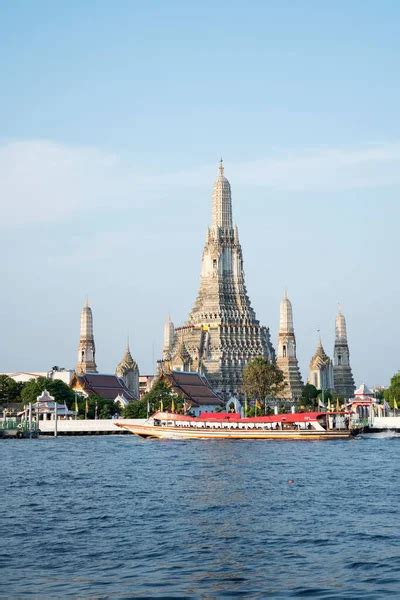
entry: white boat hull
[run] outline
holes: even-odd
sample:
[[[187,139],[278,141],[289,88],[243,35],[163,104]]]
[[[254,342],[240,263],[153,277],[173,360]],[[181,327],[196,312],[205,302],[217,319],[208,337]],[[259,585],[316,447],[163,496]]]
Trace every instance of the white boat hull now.
[[[220,428],[207,429],[209,428],[162,426],[156,426],[148,424],[130,424],[120,421],[116,421],[116,425],[127,430],[131,433],[139,436],[145,438],[168,439],[172,440],[205,439],[209,440],[224,439],[271,440],[327,440],[348,439],[353,436],[350,430],[332,430],[284,429],[266,430],[262,429]]]

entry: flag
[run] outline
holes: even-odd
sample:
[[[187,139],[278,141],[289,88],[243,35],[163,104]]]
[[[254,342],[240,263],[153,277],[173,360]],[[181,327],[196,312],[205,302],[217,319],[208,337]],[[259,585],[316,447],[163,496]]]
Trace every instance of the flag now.
[[[77,394],[75,394],[75,411],[78,415],[78,407]]]
[[[172,398],[171,408],[171,412],[174,413],[175,411],[175,405],[174,398]]]
[[[336,412],[339,412],[340,410],[340,405],[339,400],[337,397],[336,406]]]
[[[331,412],[331,402],[329,398],[328,400],[327,407],[327,411],[330,412]]]
[[[85,407],[85,418],[87,418],[89,409],[88,399],[86,396]]]
[[[164,409],[163,405],[163,401],[161,398],[160,403],[160,410],[162,413]]]
[[[248,405],[247,399],[247,395],[245,396],[244,411],[244,416],[247,417]]]
[[[394,410],[398,410],[398,407],[396,399],[394,399],[393,402],[393,408]]]

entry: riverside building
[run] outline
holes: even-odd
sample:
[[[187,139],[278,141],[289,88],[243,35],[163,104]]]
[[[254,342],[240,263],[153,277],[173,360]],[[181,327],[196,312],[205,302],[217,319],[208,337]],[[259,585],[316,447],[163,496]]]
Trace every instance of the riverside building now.
[[[243,368],[253,357],[262,356],[268,360],[274,360],[275,354],[270,339],[269,329],[260,324],[251,305],[245,285],[242,253],[237,226],[233,226],[231,191],[230,183],[224,174],[224,166],[221,159],[212,197],[212,221],[207,233],[201,264],[200,286],[196,301],[186,323],[176,329],[169,318],[164,330],[163,358],[159,363],[161,371],[197,371],[206,376],[214,390],[226,396],[240,394]]]

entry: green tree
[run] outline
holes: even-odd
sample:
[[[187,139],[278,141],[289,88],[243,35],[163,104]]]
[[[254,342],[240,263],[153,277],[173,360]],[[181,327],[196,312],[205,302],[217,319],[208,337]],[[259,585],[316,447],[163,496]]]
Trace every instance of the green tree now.
[[[172,390],[171,386],[163,380],[158,379],[149,392],[143,396],[142,400],[136,401],[131,401],[123,412],[124,417],[129,418],[146,418],[148,406],[149,406],[149,413],[151,414],[163,408],[164,411],[171,411],[174,406],[175,412],[183,412],[183,401],[181,397]]]
[[[112,400],[104,398],[98,395],[92,395],[88,397],[77,395],[78,418],[85,419],[86,413],[88,419],[96,419],[96,415],[98,419],[107,419],[111,418],[115,415],[121,413],[121,409],[119,405]],[[71,408],[75,411],[75,399]]]
[[[308,383],[304,386],[302,395],[301,400],[302,405],[306,408],[310,408],[317,409],[317,399],[320,392],[314,385]]]
[[[331,404],[334,397],[332,392],[333,391],[324,389],[318,391],[318,397],[325,406],[327,405],[328,401],[331,401]]]
[[[285,380],[284,373],[274,363],[270,363],[262,357],[256,357],[247,364],[243,371],[243,390],[249,399],[253,400],[257,403],[262,402],[265,404],[267,397],[276,397],[285,388]]]
[[[147,418],[147,401],[143,400],[133,400],[129,402],[127,406],[123,410],[123,418]]]
[[[21,402],[21,394],[24,384],[21,382],[17,382],[9,376],[5,375],[0,375],[0,402],[1,404],[17,402]]]
[[[381,389],[376,389],[374,395],[376,399],[380,401],[384,400],[385,396],[385,391],[382,387]]]
[[[33,379],[24,384],[21,394],[21,398],[25,404],[36,402],[38,396],[46,389],[55,399],[55,401],[61,404],[65,402],[70,409],[74,408],[75,395],[72,389],[61,380],[45,378],[46,377],[38,377],[37,379]]]
[[[389,404],[392,409],[394,407],[394,403],[396,400],[397,407],[400,408],[400,371],[391,378],[390,386],[384,391],[384,397]]]

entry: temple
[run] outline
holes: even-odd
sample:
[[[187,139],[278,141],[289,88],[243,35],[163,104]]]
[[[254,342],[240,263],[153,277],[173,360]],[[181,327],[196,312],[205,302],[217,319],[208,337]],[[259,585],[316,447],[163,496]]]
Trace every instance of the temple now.
[[[298,364],[296,353],[296,340],[294,330],[292,305],[285,291],[285,295],[280,304],[280,323],[278,340],[277,365],[284,374],[286,385],[281,395],[284,399],[297,400],[301,397],[303,389],[303,384]]]
[[[239,241],[238,228],[233,225],[231,191],[230,183],[224,174],[224,166],[221,158],[218,175],[214,185],[212,200],[212,221],[207,233],[201,265],[200,288],[192,310],[187,321],[183,326],[175,328],[170,320],[165,324],[164,335],[163,360],[159,362],[161,371],[175,370],[190,371],[197,371],[206,376],[214,390],[226,396],[240,394],[243,368],[249,360],[257,356],[262,356],[269,360],[275,360],[274,350],[270,341],[269,329],[260,325],[248,297],[244,279],[242,249]]]
[[[129,344],[129,340],[123,357],[117,366],[115,374],[119,378],[123,380],[127,388],[136,399],[139,399],[139,369],[137,363],[133,358],[131,354]]]
[[[354,380],[350,364],[350,356],[347,335],[346,320],[340,308],[336,318],[335,334],[334,357],[334,365],[333,369],[334,387],[335,391],[346,399],[353,398],[355,387]]]
[[[91,373],[97,373],[97,366],[95,360],[95,347],[93,331],[93,320],[92,311],[87,301],[81,312],[80,327],[80,337],[78,351],[78,358],[76,368],[76,373],[80,374]]]
[[[322,345],[321,337],[319,339],[316,351],[311,360],[310,364],[308,382],[313,385],[319,390],[333,390],[333,369],[332,360],[327,355]]]

